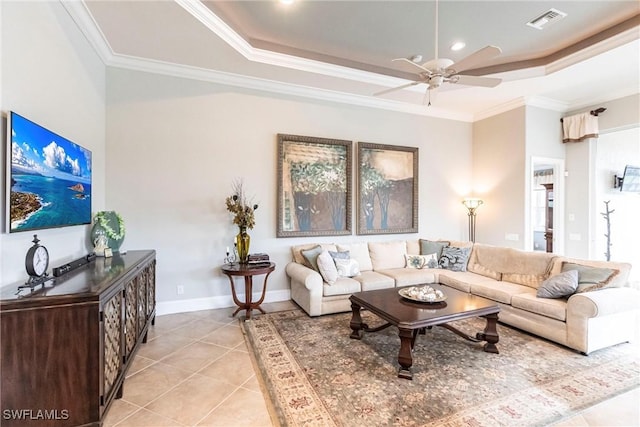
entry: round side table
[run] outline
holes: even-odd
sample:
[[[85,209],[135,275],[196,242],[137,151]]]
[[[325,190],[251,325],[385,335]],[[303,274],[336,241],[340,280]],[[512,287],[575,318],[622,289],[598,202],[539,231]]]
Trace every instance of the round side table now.
[[[228,276],[230,283],[234,302],[238,307],[231,316],[235,316],[240,310],[246,310],[246,319],[251,319],[251,310],[257,309],[264,314],[266,313],[260,306],[264,299],[267,286],[267,281],[269,274],[275,270],[275,263],[271,262],[265,262],[257,264],[242,264],[238,263],[230,264],[226,264],[221,267],[222,272]],[[252,302],[252,298],[253,276],[265,274],[261,298],[257,302]],[[236,276],[244,277],[245,289],[245,302],[239,301],[236,293],[233,278]]]

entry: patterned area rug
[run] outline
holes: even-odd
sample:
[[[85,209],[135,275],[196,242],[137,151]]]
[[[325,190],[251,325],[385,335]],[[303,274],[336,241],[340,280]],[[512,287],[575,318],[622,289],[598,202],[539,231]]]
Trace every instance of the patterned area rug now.
[[[636,344],[623,344],[585,356],[568,349],[501,324],[498,326],[500,355],[482,352],[482,344],[469,342],[442,328],[436,327],[419,336],[414,347],[413,381],[397,378],[399,341],[396,328],[392,327],[376,333],[366,333],[361,341],[350,339],[350,313],[311,318],[299,310],[261,315],[242,325],[280,423],[289,426],[512,426],[547,425],[573,415],[583,409],[640,385],[640,360]],[[485,327],[483,319],[469,319],[453,324],[466,332],[480,331]],[[362,319],[372,327],[383,323],[374,315],[364,310]]]

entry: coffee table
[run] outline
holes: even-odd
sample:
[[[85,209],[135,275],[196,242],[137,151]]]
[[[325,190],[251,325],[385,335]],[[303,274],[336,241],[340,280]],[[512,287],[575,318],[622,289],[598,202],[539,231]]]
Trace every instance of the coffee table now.
[[[352,318],[350,324],[352,331],[350,338],[360,340],[366,332],[376,332],[393,325],[398,328],[401,342],[398,356],[399,368],[398,377],[406,379],[412,379],[411,367],[413,363],[412,354],[417,334],[423,334],[434,326],[440,326],[468,340],[475,342],[485,341],[484,352],[499,353],[497,346],[499,339],[496,327],[500,308],[495,302],[481,297],[459,291],[442,285],[430,284],[435,289],[440,289],[446,296],[446,300],[438,303],[430,303],[416,302],[400,296],[398,292],[400,288],[393,288],[355,293],[350,297],[352,312]],[[484,331],[471,336],[455,328],[447,323],[472,317],[482,317],[486,319],[486,325]],[[366,308],[388,323],[372,328],[361,320],[361,308]]]

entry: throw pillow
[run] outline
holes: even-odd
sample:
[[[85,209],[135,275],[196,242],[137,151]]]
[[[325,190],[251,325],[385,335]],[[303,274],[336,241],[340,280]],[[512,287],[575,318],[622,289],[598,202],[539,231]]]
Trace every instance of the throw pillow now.
[[[348,251],[341,251],[339,252],[329,251],[330,256],[332,257],[334,261],[337,259],[349,260],[351,258],[350,256],[350,252]]]
[[[334,284],[338,278],[338,272],[334,261],[328,251],[323,250],[317,258],[317,263],[319,271],[325,282],[326,282],[330,285]]]
[[[443,248],[448,247],[450,242],[444,241],[433,241],[422,239],[420,239],[420,251],[422,255],[425,255],[435,253],[438,259],[442,256]]]
[[[561,298],[575,293],[578,286],[578,270],[569,270],[553,276],[543,281],[537,291],[537,297],[544,298]]]
[[[572,263],[565,262],[562,266],[562,272],[573,270],[578,270],[578,286],[576,292],[577,293],[587,292],[607,288],[613,278],[620,271],[607,268],[598,268]]]
[[[469,256],[471,252],[472,247],[462,248],[456,247],[450,246],[452,247],[447,246],[442,248],[442,255],[439,260],[439,267],[445,269],[453,271],[468,271],[466,269]]]
[[[426,255],[405,255],[406,263],[406,267],[409,268],[419,269],[426,268],[437,268],[438,264],[437,253]]]
[[[339,259],[334,259],[339,277],[352,277],[360,275],[359,265],[355,259],[343,259],[337,258]]]
[[[321,246],[319,245],[310,249],[302,250],[301,253],[308,264],[307,266],[313,269],[318,272],[319,272],[317,261],[318,257],[323,250]]]

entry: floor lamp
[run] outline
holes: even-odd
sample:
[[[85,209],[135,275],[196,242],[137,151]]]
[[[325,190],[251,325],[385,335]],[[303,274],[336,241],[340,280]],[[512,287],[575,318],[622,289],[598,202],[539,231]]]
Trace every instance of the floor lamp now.
[[[476,210],[479,206],[483,204],[482,200],[475,198],[465,198],[462,202],[464,206],[468,209],[469,225],[469,237],[470,241],[475,242],[475,236],[476,214]]]

